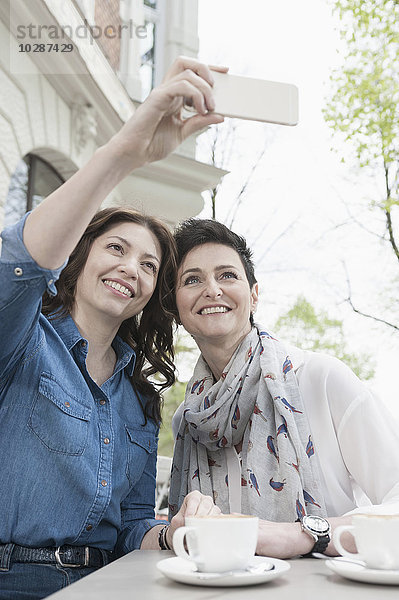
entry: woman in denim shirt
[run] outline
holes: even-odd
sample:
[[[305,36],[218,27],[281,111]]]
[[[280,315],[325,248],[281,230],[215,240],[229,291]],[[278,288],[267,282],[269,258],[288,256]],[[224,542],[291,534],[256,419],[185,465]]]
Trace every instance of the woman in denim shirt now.
[[[213,114],[212,75],[208,68],[192,59],[180,58],[173,64],[162,85],[155,89],[115,137],[97,151],[89,163],[16,225],[3,231],[0,295],[1,344],[0,353],[0,444],[2,448],[2,475],[0,489],[0,598],[43,598],[121,555],[137,548],[171,548],[173,531],[184,522],[184,514],[219,512],[210,498],[191,493],[169,526],[154,520],[156,455],[160,408],[159,391],[147,378],[159,371],[164,379],[161,389],[173,383],[171,314],[167,308],[174,276],[175,250],[169,230],[160,222],[129,209],[107,209],[96,214],[98,207],[113,188],[134,169],[168,155],[185,137],[223,118]],[[189,98],[199,114],[184,121],[180,115],[184,98]]]

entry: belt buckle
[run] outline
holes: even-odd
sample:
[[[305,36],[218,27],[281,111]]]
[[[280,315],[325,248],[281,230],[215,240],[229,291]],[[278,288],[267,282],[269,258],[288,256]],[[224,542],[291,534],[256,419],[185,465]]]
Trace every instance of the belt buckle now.
[[[85,545],[85,553],[84,564],[63,563],[60,557],[60,550],[61,546],[58,546],[55,551],[55,558],[58,565],[65,568],[69,568],[88,567],[89,565],[89,547]]]

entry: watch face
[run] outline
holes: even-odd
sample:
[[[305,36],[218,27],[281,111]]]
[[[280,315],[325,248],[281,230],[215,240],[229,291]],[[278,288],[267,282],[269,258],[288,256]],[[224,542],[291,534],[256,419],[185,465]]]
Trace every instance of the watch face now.
[[[324,518],[312,515],[306,515],[303,519],[304,525],[312,530],[317,534],[321,534],[325,533],[329,531],[329,524]]]

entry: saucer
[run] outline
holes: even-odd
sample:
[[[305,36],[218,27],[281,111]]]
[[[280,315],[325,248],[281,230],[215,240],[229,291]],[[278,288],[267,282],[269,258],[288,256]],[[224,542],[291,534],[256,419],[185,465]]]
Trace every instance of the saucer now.
[[[399,585],[399,570],[370,569],[360,564],[331,559],[326,560],[326,565],[334,572],[346,578],[357,581],[376,584],[393,585]]]
[[[216,578],[217,573],[206,573],[197,571],[195,565],[191,561],[178,557],[174,557],[162,560],[157,563],[157,568],[168,578],[181,583],[202,586],[227,587],[253,585],[270,581],[280,576],[290,569],[290,565],[285,561],[277,559],[260,556],[255,556],[251,563],[251,567],[256,567],[265,562],[269,562],[273,564],[273,569],[260,572],[241,571],[233,572],[229,572]]]

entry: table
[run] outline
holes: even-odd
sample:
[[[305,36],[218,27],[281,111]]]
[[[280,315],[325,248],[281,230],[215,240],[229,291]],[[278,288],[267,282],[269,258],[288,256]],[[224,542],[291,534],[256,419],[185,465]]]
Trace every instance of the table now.
[[[126,600],[130,599],[151,600],[227,600],[247,598],[246,600],[264,600],[267,592],[273,600],[311,600],[316,597],[326,600],[375,600],[378,593],[378,599],[389,600],[398,599],[398,587],[367,584],[350,581],[332,573],[321,559],[290,559],[291,570],[277,579],[260,585],[234,588],[199,587],[177,583],[165,578],[155,566],[159,560],[175,555],[171,552],[142,550],[130,553],[74,584],[48,597],[52,600]]]

